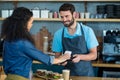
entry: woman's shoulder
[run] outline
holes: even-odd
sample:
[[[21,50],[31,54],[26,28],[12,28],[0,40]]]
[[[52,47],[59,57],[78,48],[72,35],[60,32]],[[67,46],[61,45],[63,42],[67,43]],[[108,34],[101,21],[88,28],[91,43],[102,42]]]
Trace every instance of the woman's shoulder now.
[[[23,46],[28,45],[26,46],[33,45],[27,40],[21,40],[23,39],[20,40],[8,41],[5,40],[4,43],[8,45],[13,45],[16,46],[14,45],[19,46]]]
[[[19,44],[27,45],[31,45],[32,43],[30,41],[26,40],[17,40],[16,43]]]
[[[27,47],[31,48],[35,46],[29,41],[27,40],[18,40],[14,42],[17,43],[15,44],[21,48],[29,48]]]

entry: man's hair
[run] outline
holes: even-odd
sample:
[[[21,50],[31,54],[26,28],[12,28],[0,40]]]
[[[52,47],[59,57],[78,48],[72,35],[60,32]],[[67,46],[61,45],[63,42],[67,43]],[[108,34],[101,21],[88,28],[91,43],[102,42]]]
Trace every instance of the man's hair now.
[[[59,13],[61,11],[70,11],[73,15],[73,13],[75,10],[75,9],[74,5],[73,5],[69,3],[65,3],[62,5],[61,6],[59,9]]]

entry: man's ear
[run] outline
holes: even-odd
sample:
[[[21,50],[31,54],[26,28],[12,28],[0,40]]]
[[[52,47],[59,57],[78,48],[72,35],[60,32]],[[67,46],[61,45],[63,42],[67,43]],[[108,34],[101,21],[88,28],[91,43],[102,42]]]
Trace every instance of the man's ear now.
[[[73,12],[73,18],[77,17],[76,16],[76,12]]]

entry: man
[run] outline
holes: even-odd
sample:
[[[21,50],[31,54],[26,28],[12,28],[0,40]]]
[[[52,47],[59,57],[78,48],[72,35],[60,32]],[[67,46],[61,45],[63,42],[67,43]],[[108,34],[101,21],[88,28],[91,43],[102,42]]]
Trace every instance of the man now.
[[[64,25],[65,26],[61,28],[61,29],[56,32],[55,32],[53,40],[52,48],[53,52],[57,53],[56,54],[56,57],[60,56],[63,53],[67,50],[68,51],[72,51],[72,56],[75,57],[71,59],[73,60],[70,60],[62,64],[63,65],[64,65],[66,69],[70,69],[70,75],[75,76],[94,76],[93,68],[91,64],[91,60],[95,60],[97,57],[97,50],[98,42],[92,29],[89,27],[85,25],[84,25],[81,23],[76,22],[74,15],[75,17],[75,8],[72,4],[66,3],[64,4],[60,7],[59,11],[61,18],[62,21]]]

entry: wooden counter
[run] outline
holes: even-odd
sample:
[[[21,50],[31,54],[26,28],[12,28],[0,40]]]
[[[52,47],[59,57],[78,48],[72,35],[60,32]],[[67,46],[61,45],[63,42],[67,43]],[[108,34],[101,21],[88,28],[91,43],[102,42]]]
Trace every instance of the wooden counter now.
[[[97,61],[92,61],[92,65],[95,67],[103,67],[116,68],[120,68],[120,64],[110,63],[105,63],[101,60]],[[40,64],[41,64],[41,63],[37,61],[33,61],[33,63]],[[0,61],[2,61],[2,58],[0,58]]]
[[[95,67],[102,67],[115,68],[120,68],[120,64],[110,63],[105,63],[101,60],[97,61],[92,61],[92,65]]]
[[[96,77],[87,77],[75,76],[71,76],[70,79],[73,80],[120,80],[120,78],[108,78]],[[34,76],[33,80],[42,80],[44,79],[36,78]]]
[[[70,76],[70,78],[71,80],[120,80],[120,78],[105,78],[105,77],[103,78],[103,77],[82,77],[82,76]],[[4,71],[2,70],[2,72],[0,76],[0,80],[5,80],[6,77],[6,75],[4,74]],[[32,80],[45,80],[37,77],[33,76],[33,79]],[[3,68],[2,68],[3,69]]]
[[[71,76],[70,79],[75,80],[120,80],[120,78],[108,78],[96,77],[87,77],[75,76]],[[35,77],[34,76],[32,80],[45,80],[40,78]],[[6,76],[7,75],[1,75],[0,80],[4,80]]]
[[[103,67],[116,68],[120,68],[120,64],[110,63],[104,63],[104,62],[100,60],[101,61],[92,61],[92,65],[95,67]],[[39,64],[41,63],[37,61],[33,61],[33,63],[35,63]]]

